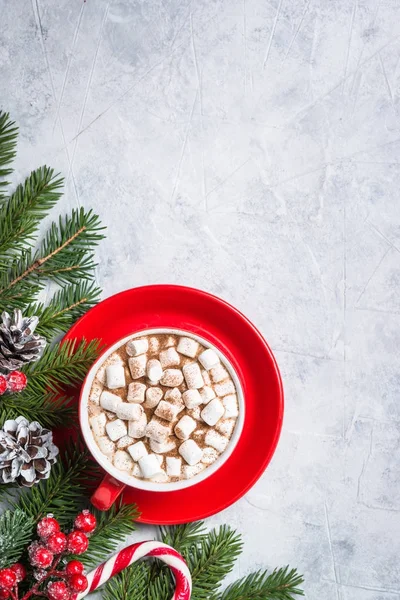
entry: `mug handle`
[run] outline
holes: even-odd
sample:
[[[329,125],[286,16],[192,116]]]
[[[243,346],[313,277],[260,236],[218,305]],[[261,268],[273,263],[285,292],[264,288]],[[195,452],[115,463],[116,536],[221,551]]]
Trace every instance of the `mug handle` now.
[[[117,480],[107,473],[99,486],[91,497],[91,504],[101,511],[109,510],[113,504],[123,491],[126,486],[125,484]]]

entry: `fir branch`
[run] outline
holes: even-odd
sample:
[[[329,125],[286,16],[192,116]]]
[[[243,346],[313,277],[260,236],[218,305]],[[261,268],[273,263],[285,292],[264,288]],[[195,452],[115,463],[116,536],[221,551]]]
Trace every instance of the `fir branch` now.
[[[106,584],[103,594],[103,600],[131,600],[135,597],[135,600],[147,600],[147,590],[149,579],[149,567],[148,563],[138,563],[140,564],[135,564],[121,572],[118,576],[110,579]]]
[[[14,254],[31,243],[39,223],[60,198],[63,179],[54,174],[54,170],[45,166],[32,172],[23,185],[18,185],[17,189],[3,205],[0,209],[0,266],[5,258],[10,254]]]
[[[136,505],[121,505],[118,507],[113,506],[108,512],[102,512],[91,509],[95,513],[97,520],[97,526],[95,531],[91,537],[88,550],[80,559],[88,568],[94,567],[104,560],[111,553],[115,551],[123,538],[131,533],[136,529],[135,522],[139,515]]]
[[[259,571],[251,574],[235,582],[228,587],[221,596],[221,600],[293,600],[294,596],[304,596],[303,592],[299,587],[304,581],[303,577],[297,573],[297,569],[291,569],[287,566],[284,568],[276,569],[270,574],[266,571]]]
[[[178,552],[183,553],[188,550],[192,546],[199,543],[204,540],[207,535],[204,524],[201,520],[200,522],[195,522],[174,526],[160,527],[161,538],[163,542],[175,548]]]
[[[35,332],[43,335],[48,339],[62,332],[66,332],[72,325],[79,318],[98,302],[101,291],[93,282],[85,281],[73,285],[69,285],[58,291],[52,298],[47,306],[41,303],[31,305],[23,312],[29,316],[36,315],[39,317],[39,324]]]
[[[6,304],[15,306],[18,301],[28,304],[36,297],[28,292],[32,284],[40,288],[43,279],[51,279],[61,284],[68,283],[76,283],[83,279],[90,279],[95,266],[93,252],[94,248],[103,237],[102,230],[98,216],[91,211],[85,212],[82,207],[80,210],[73,210],[70,216],[59,219],[58,226],[53,223],[42,245],[41,251],[34,254],[28,248],[22,255],[21,261],[14,260],[10,270],[4,274],[0,275],[0,306]]]
[[[18,129],[10,118],[8,113],[0,111],[0,179],[6,177],[12,173],[12,169],[10,165],[16,154],[16,146],[18,134]],[[0,181],[0,202],[3,197],[2,190],[8,185],[8,181]]]
[[[226,575],[231,571],[237,558],[240,554],[242,550],[242,544],[240,536],[228,526],[223,525],[217,530],[211,530],[199,543],[192,546],[188,551],[184,552],[185,557],[192,575],[193,585],[192,596],[193,600],[201,600],[206,599],[211,595],[217,591]]]
[[[10,307],[24,309],[26,305],[33,302],[40,291],[44,286],[45,281],[38,278],[34,280],[30,278],[19,281],[18,285],[9,287],[10,281],[13,281],[19,277],[20,273],[26,271],[33,262],[32,249],[28,248],[22,250],[18,256],[13,257],[9,264],[8,270],[0,269],[0,311],[9,310]]]
[[[28,384],[25,391],[27,396],[30,392],[39,393],[45,393],[50,390],[57,394],[63,387],[71,386],[84,378],[89,368],[98,355],[99,351],[99,340],[93,340],[89,342],[83,339],[82,341],[70,340],[51,346],[47,346],[41,359],[36,363],[29,364],[25,370],[28,380]]]
[[[69,524],[82,506],[82,498],[85,488],[85,480],[90,478],[89,452],[80,450],[79,444],[71,440],[62,458],[52,467],[49,479],[41,481],[38,485],[22,492],[17,502],[11,502],[12,507],[22,509],[36,523],[46,514],[51,513],[59,520],[61,525]]]
[[[4,423],[7,419],[14,419],[19,416],[23,416],[30,421],[38,421],[44,427],[51,429],[62,426],[67,427],[73,424],[73,418],[76,414],[76,409],[72,404],[72,398],[52,392],[45,393],[41,392],[34,392],[25,390],[18,394],[3,395],[0,401],[0,423]]]
[[[0,516],[0,569],[9,566],[19,559],[25,548],[31,539],[34,522],[33,518],[29,517],[21,510],[18,509],[12,512],[7,510]]]

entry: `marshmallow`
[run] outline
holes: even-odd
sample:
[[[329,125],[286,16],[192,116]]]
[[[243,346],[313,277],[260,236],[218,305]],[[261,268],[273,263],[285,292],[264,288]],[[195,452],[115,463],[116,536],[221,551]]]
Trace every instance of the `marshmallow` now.
[[[144,402],[145,395],[146,389],[146,385],[141,383],[135,382],[129,383],[128,390],[127,401],[133,403],[138,403],[140,404]]]
[[[174,337],[169,335],[164,343],[164,347],[166,348],[174,346],[176,342]]]
[[[155,440],[151,439],[150,440],[150,446],[151,450],[157,454],[163,454],[171,451],[175,449],[176,447],[176,443],[173,439],[169,440],[168,438],[166,442],[156,442]]]
[[[157,337],[150,337],[148,341],[150,354],[151,353],[154,354],[158,352],[159,350],[159,345],[160,347],[159,341]]]
[[[125,423],[119,419],[115,420],[107,423],[106,428],[107,433],[109,437],[112,441],[115,441],[126,435],[127,435],[127,427]]]
[[[124,450],[117,450],[114,456],[113,461],[114,466],[118,469],[122,471],[130,472],[134,466],[133,462],[128,453]]]
[[[178,414],[183,410],[183,406],[178,405],[174,404],[161,400],[156,409],[154,414],[159,417],[163,419],[168,421],[172,421],[176,420]]]
[[[138,463],[134,463],[134,468],[133,466],[132,474],[134,477],[141,478],[143,477],[142,474],[140,467]]]
[[[144,407],[151,409],[156,407],[160,401],[163,396],[163,392],[161,388],[155,387],[151,387],[146,389],[146,399],[144,405]]]
[[[230,438],[234,429],[235,425],[235,419],[225,419],[225,418],[221,420],[216,424],[215,428],[218,432],[227,437]]]
[[[129,356],[133,357],[144,354],[148,351],[149,344],[147,339],[137,339],[131,340],[126,344],[126,351]]]
[[[202,460],[203,464],[208,465],[212,464],[218,458],[219,454],[216,449],[215,449],[211,447],[205,447],[203,451],[203,455]]]
[[[168,387],[176,387],[182,384],[183,380],[183,376],[181,370],[177,369],[166,369],[163,374],[160,380],[160,383]]]
[[[184,440],[188,439],[193,431],[194,431],[197,425],[195,420],[188,415],[184,415],[179,421],[175,427],[174,431],[176,436],[181,439]]]
[[[225,409],[225,413],[224,414],[225,418],[235,418],[239,415],[238,404],[237,399],[235,394],[232,394],[225,396],[222,401]]]
[[[201,417],[209,426],[214,426],[224,414],[225,410],[223,404],[218,398],[214,398],[214,399],[210,401],[202,411],[201,413]]]
[[[125,436],[124,436],[117,441],[117,448],[120,449],[126,449],[126,448],[134,443],[134,439],[131,437],[127,435]]]
[[[198,359],[201,364],[207,371],[220,364],[220,360],[218,356],[215,352],[215,351],[209,348],[205,350],[199,355]]]
[[[181,337],[178,342],[177,351],[182,354],[191,358],[194,358],[199,348],[199,344],[191,338],[185,337]]]
[[[201,460],[203,453],[202,449],[198,446],[194,440],[189,439],[183,442],[179,448],[179,453],[188,464],[192,466],[197,464]]]
[[[120,419],[132,421],[138,421],[143,413],[143,408],[139,404],[135,404],[123,402],[118,405],[116,412],[118,418]]]
[[[147,423],[147,417],[144,411],[142,415],[138,421],[129,421],[128,426],[128,433],[130,437],[137,439],[144,437]]]
[[[147,354],[144,354],[137,357],[133,357],[128,360],[129,368],[133,379],[138,379],[146,375]]]
[[[224,437],[214,430],[209,430],[205,437],[205,444],[212,447],[221,453],[225,450],[229,442],[228,438]]]
[[[171,424],[165,425],[161,424],[158,420],[152,419],[148,424],[146,428],[146,433],[145,431],[146,436],[158,442],[162,442],[166,441],[171,432]]]
[[[106,381],[106,367],[104,364],[96,373],[96,380],[102,384],[105,385]]]
[[[191,409],[196,407],[202,404],[202,398],[198,390],[196,389],[190,389],[183,393],[182,397],[185,404],[187,408]]]
[[[133,460],[137,462],[138,461],[142,458],[148,454],[146,447],[142,441],[139,441],[128,447],[128,451]]]
[[[183,468],[183,476],[185,479],[189,479],[193,477],[198,474],[206,468],[206,466],[200,462],[193,466],[184,465]]]
[[[222,364],[218,364],[218,365],[210,369],[211,378],[214,383],[218,383],[222,381],[223,381],[229,377],[229,375],[225,368],[224,368]]]
[[[93,434],[95,437],[99,437],[104,436],[106,431],[105,428],[107,420],[106,415],[103,413],[99,413],[101,414],[91,417],[89,420],[92,430]]]
[[[98,446],[101,452],[108,457],[112,456],[114,452],[115,448],[115,444],[107,437],[103,436],[105,437],[101,437],[96,440]]]
[[[166,459],[166,469],[168,476],[173,477],[180,477],[181,469],[181,464],[182,462],[180,458],[171,457],[167,456]]]
[[[99,383],[95,382],[95,384],[94,382],[90,391],[89,400],[94,404],[99,405],[100,401],[100,397],[103,390],[103,386]]]
[[[146,479],[149,479],[156,475],[162,474],[162,470],[155,454],[148,454],[139,460],[139,464],[142,476]]]
[[[115,389],[125,387],[126,384],[125,379],[125,375],[124,366],[121,364],[113,364],[106,367],[106,371],[107,387],[110,389]]]
[[[203,388],[199,390],[199,391],[202,401],[203,404],[208,404],[208,402],[214,398],[215,398],[215,394],[213,389],[212,388],[208,386],[204,386]]]
[[[163,456],[158,454],[157,456],[156,454],[156,457],[160,466],[162,466],[164,458]]]
[[[205,386],[209,386],[211,385],[211,381],[209,373],[206,370],[202,369],[201,372]]]
[[[166,367],[176,366],[180,364],[180,357],[178,353],[174,347],[170,347],[160,353],[159,358],[162,368],[168,368]]]
[[[200,368],[198,363],[187,363],[189,364],[184,365],[182,370],[188,387],[190,389],[198,389],[204,387],[204,382],[202,377]]]
[[[186,411],[189,416],[196,420],[200,420],[201,416],[201,410],[199,406],[193,409],[189,410]]]
[[[113,354],[106,360],[105,364],[103,364],[97,372],[96,375],[96,379],[103,384],[106,384],[106,372],[107,366],[118,364],[122,365],[123,363],[122,358],[117,354]]]
[[[236,392],[235,386],[231,380],[230,380],[223,383],[219,383],[214,386],[214,390],[217,395],[218,396],[222,397]]]
[[[103,391],[100,397],[100,405],[106,410],[115,413],[118,405],[122,403],[122,399],[118,396],[112,393],[107,391]]]
[[[153,383],[158,383],[162,377],[163,373],[162,367],[160,361],[156,359],[150,359],[147,364],[147,366],[146,370],[148,379]]]
[[[169,479],[167,475],[163,469],[160,470],[162,471],[158,474],[154,475],[151,479],[153,482],[158,483],[164,483],[168,482]]]
[[[173,404],[177,404],[182,405],[182,395],[179,389],[177,388],[172,388],[174,389],[170,389],[165,392],[165,400],[167,400],[173,403]]]

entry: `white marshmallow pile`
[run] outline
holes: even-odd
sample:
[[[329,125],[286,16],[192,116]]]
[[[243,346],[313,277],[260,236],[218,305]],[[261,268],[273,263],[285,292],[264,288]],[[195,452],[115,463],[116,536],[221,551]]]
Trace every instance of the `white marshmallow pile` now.
[[[235,428],[239,410],[235,386],[227,367],[214,350],[206,347],[189,336],[163,334],[131,339],[122,347],[113,353],[98,370],[89,395],[89,421],[92,432],[99,449],[115,468],[132,476],[161,483],[194,477],[216,461],[221,453],[225,451]]]

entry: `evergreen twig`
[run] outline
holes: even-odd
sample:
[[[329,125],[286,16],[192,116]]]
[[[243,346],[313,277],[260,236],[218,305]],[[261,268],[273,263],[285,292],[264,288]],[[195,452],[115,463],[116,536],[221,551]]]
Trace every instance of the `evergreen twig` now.
[[[0,569],[8,566],[19,559],[24,550],[31,539],[34,522],[33,518],[29,517],[21,510],[18,509],[14,511],[6,510],[0,517]]]
[[[221,596],[221,600],[293,600],[294,596],[303,596],[304,594],[300,587],[304,581],[303,577],[299,575],[296,569],[291,569],[287,566],[283,568],[277,569],[270,573],[266,571],[258,571],[247,576],[235,582],[228,587]]]
[[[19,416],[23,416],[30,421],[38,421],[42,426],[50,429],[61,426],[67,427],[71,424],[73,416],[76,415],[76,409],[71,403],[72,399],[67,396],[52,392],[31,392],[27,393],[25,390],[19,394],[4,395],[1,400],[0,407],[0,423],[4,423],[8,419],[14,419]]]
[[[138,563],[140,564],[135,564],[121,572],[119,576],[111,579],[107,582],[103,592],[103,600],[132,600],[133,598],[136,600],[148,600],[147,592],[149,576],[149,565],[146,563]]]
[[[2,111],[0,111],[0,203],[4,197],[3,192],[4,188],[8,185],[8,181],[2,181],[3,178],[6,177],[12,173],[11,163],[15,156],[18,133],[18,129],[13,121],[11,121],[9,114]]]

